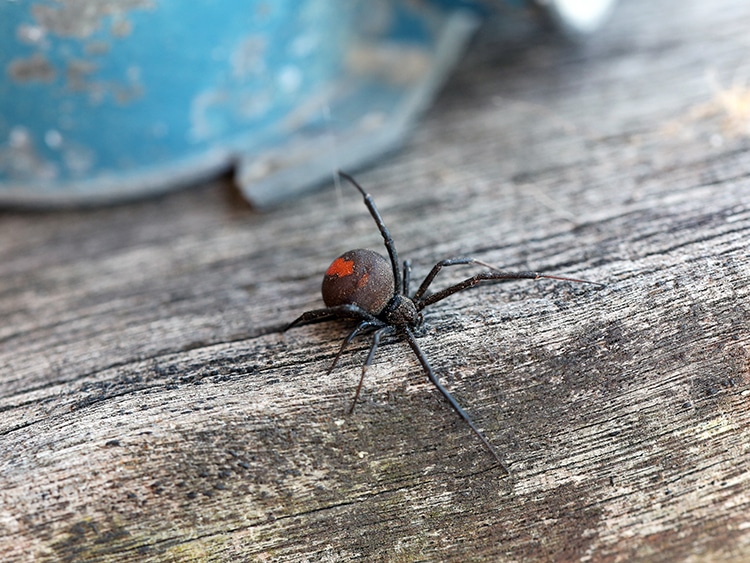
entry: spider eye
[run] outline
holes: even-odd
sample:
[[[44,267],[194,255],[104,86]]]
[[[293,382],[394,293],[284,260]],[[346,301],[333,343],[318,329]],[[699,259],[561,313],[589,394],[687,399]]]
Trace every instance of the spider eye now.
[[[373,251],[365,249],[355,249],[347,252],[335,259],[326,271],[322,285],[322,295],[326,306],[331,307],[339,305],[354,304],[374,315],[379,314],[393,296],[394,283],[393,274],[390,263],[385,257]]]

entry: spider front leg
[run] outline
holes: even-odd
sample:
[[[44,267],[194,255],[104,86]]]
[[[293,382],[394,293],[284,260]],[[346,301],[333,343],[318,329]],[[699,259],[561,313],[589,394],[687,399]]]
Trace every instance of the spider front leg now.
[[[491,265],[475,258],[465,257],[456,257],[443,260],[435,264],[418,289],[412,298],[415,301],[419,300],[429,287],[443,267],[447,266],[477,264],[481,265],[497,271],[500,271]]]
[[[472,420],[446,388],[442,386],[421,349],[417,343],[414,335],[407,327],[403,331],[407,341],[417,357],[431,383],[436,387],[458,415],[466,422],[485,447],[493,456],[508,476],[511,475],[508,467],[498,454],[484,435],[475,425]]]
[[[393,240],[388,229],[379,212],[371,195],[364,190],[353,177],[339,169],[338,174],[343,178],[350,182],[362,195],[366,206],[377,226],[380,232],[390,259],[394,281],[394,293],[398,293],[401,289],[402,285],[401,273],[399,266],[398,254]]]
[[[425,298],[414,300],[417,310],[421,310],[428,306],[463,290],[468,289],[477,285],[483,281],[506,281],[520,279],[529,279],[533,280],[544,279],[550,279],[597,285],[604,288],[604,284],[581,279],[550,275],[530,271],[522,272],[505,272],[497,270],[498,271],[482,272],[459,283],[444,289]],[[481,262],[475,261],[478,263],[485,264]]]

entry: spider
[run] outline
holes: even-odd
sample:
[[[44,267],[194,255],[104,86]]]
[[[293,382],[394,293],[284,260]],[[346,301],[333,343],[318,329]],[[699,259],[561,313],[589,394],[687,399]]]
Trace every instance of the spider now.
[[[334,260],[325,272],[322,284],[322,296],[326,307],[305,312],[285,327],[284,331],[300,325],[337,319],[347,319],[359,322],[344,340],[327,373],[331,373],[348,344],[364,330],[374,330],[371,347],[364,364],[351,406],[347,412],[352,413],[358,400],[367,368],[371,365],[381,340],[385,335],[396,333],[402,336],[413,350],[427,377],[470,428],[506,473],[510,475],[510,470],[485,436],[446,388],[441,384],[416,340],[415,332],[423,323],[422,310],[456,293],[473,287],[484,281],[503,281],[519,279],[537,280],[543,278],[598,285],[602,284],[585,280],[544,274],[529,271],[505,272],[475,258],[457,257],[442,260],[436,263],[415,292],[409,297],[411,265],[409,260],[403,262],[403,272],[399,266],[399,260],[395,244],[371,196],[349,175],[339,170],[339,175],[353,185],[362,194],[364,201],[382,236],[389,259],[371,250],[363,249],[350,250]],[[443,267],[472,264],[490,268],[454,285],[428,295],[427,290]]]

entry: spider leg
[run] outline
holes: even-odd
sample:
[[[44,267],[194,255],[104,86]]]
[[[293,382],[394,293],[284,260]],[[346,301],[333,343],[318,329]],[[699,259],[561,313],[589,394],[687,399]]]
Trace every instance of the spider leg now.
[[[335,306],[307,311],[286,326],[282,331],[286,331],[296,326],[325,321],[337,318],[345,318],[371,322],[374,323],[383,324],[377,318],[356,305],[350,304]]]
[[[442,260],[434,265],[430,272],[425,278],[412,298],[415,301],[419,300],[426,291],[442,268],[446,266],[477,264],[496,270],[494,267],[482,261],[468,257],[456,257],[448,259]]]
[[[328,376],[331,373],[335,367],[340,357],[348,345],[357,335],[361,331],[367,328],[374,326],[382,326],[382,323],[375,324],[371,321],[363,321],[355,327],[343,342],[330,367],[327,373]]]
[[[527,271],[523,272],[505,272],[497,270],[488,272],[481,272],[459,283],[437,292],[427,297],[415,300],[415,305],[419,311],[432,304],[448,297],[458,292],[475,286],[484,281],[503,281],[519,279],[529,279],[533,280],[544,279],[551,279],[581,283],[586,283],[604,287],[604,284],[580,279],[550,275],[546,275],[538,272]]]
[[[417,357],[425,372],[428,378],[446,399],[454,410],[469,426],[474,433],[481,441],[485,447],[492,455],[507,474],[510,476],[510,470],[492,446],[487,439],[475,425],[471,419],[445,387],[439,382],[430,365],[417,343],[414,335],[408,327],[403,329],[407,341]]]
[[[403,264],[403,295],[408,296],[411,277],[411,261],[407,259]]]
[[[348,412],[349,414],[353,413],[356,403],[358,399],[367,369],[371,364],[373,360],[382,336],[393,330],[393,326],[387,325],[376,331],[373,335],[373,339],[370,351],[364,364],[363,364],[361,376],[355,392],[355,394]]]
[[[399,294],[402,287],[402,280],[398,256],[395,244],[377,208],[371,195],[364,190],[351,176],[344,172],[339,170],[338,173],[341,177],[347,180],[360,191],[363,196],[365,204],[379,229],[389,256],[393,272],[394,282],[394,294]]]

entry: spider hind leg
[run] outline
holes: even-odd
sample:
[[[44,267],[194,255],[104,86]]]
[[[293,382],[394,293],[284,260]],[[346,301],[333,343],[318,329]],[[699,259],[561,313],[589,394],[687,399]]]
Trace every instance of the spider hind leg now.
[[[408,329],[404,329],[405,338],[417,357],[431,383],[432,383],[449,403],[455,412],[463,419],[508,476],[512,475],[508,467],[481,431],[476,426],[472,420],[446,388],[440,383],[421,349],[417,343],[413,333]]]

